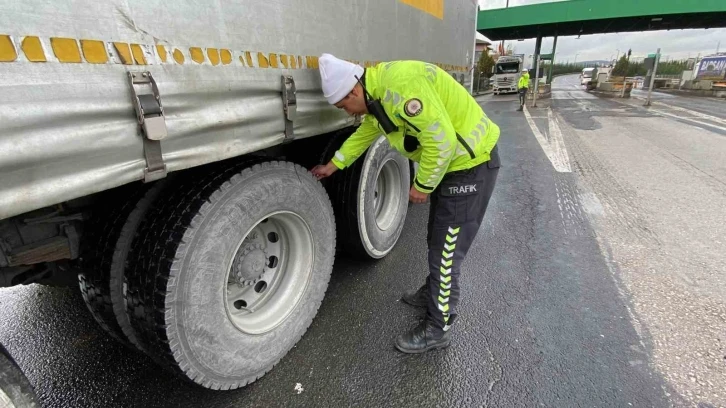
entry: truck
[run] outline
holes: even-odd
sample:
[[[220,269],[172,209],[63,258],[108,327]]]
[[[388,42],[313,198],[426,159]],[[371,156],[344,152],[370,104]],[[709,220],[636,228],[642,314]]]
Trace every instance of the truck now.
[[[77,285],[94,320],[112,337],[186,379],[208,389],[227,390],[245,386],[269,372],[303,336],[324,299],[336,255],[379,260],[392,251],[403,229],[415,167],[380,136],[352,166],[320,182],[309,171],[315,165],[328,162],[361,121],[328,104],[322,94],[317,57],[326,52],[367,67],[393,60],[414,59],[428,62],[437,75],[452,75],[462,86],[470,88],[477,5],[473,0],[388,0],[382,3],[279,0],[274,2],[222,0],[210,3],[182,0],[171,4],[154,0],[56,0],[1,0],[0,31],[0,287],[32,284]]]
[[[580,81],[581,85],[588,86],[591,81],[593,80],[593,76],[597,71],[597,69],[593,67],[585,67],[581,72],[580,77]]]
[[[518,82],[525,69],[522,56],[500,56],[497,60],[492,70],[493,74],[493,93],[496,95],[503,93],[515,93],[519,90],[517,88]]]

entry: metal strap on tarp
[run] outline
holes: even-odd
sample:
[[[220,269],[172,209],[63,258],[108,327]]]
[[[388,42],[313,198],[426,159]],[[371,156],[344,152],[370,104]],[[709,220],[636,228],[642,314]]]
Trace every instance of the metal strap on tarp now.
[[[166,177],[167,169],[163,159],[160,141],[167,136],[167,130],[165,122],[165,117],[158,89],[151,73],[147,72],[135,73],[129,72],[128,74],[133,96],[133,102],[144,143],[144,154],[147,166],[144,171],[144,182],[149,182]],[[137,92],[137,87],[149,86],[152,93],[141,94]]]
[[[282,93],[283,107],[285,118],[285,140],[288,141],[294,139],[293,121],[295,120],[297,111],[296,92],[296,86],[293,77],[289,75],[282,75]]]

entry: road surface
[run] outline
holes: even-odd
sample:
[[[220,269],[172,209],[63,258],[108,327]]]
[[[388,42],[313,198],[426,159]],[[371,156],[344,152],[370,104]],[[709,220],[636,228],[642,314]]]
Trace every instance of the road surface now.
[[[361,263],[338,257],[328,293],[313,324],[297,346],[266,376],[244,389],[227,392],[207,391],[163,371],[142,354],[116,344],[95,324],[76,289],[31,286],[0,289],[0,338],[34,384],[44,407],[270,407],[311,406],[319,407],[522,406],[726,406],[726,291],[724,233],[726,229],[726,131],[724,101],[658,96],[654,106],[646,110],[636,95],[628,100],[600,98],[583,91],[574,76],[556,78],[552,99],[517,113],[517,95],[487,96],[479,99],[486,112],[501,128],[500,153],[503,165],[483,226],[462,269],[462,299],[451,348],[417,356],[403,355],[393,348],[395,336],[417,324],[420,313],[399,301],[402,291],[419,287],[426,275],[425,230],[427,206],[412,206],[398,247],[382,261]]]

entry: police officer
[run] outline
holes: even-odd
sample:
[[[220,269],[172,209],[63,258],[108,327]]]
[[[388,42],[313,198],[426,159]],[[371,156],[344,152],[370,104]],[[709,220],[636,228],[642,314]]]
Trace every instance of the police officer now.
[[[526,95],[528,90],[529,84],[529,71],[530,70],[526,69],[518,81],[518,89],[520,105],[518,111],[522,111],[526,100]]]
[[[416,291],[405,293],[402,300],[411,305],[427,309],[426,318],[414,329],[397,337],[395,345],[403,353],[421,353],[432,349],[448,347],[451,339],[450,329],[456,318],[460,293],[459,272],[468,250],[478,231],[494,187],[500,164],[496,146],[500,131],[498,126],[490,120],[465,88],[443,70],[434,65],[418,61],[397,61],[382,63],[367,69],[324,53],[318,60],[324,95],[330,103],[352,115],[365,114],[364,119],[356,131],[347,139],[328,164],[314,167],[311,172],[321,179],[349,166],[384,132],[391,146],[420,165],[409,193],[410,202],[423,204],[430,198],[430,209],[427,235],[429,274],[424,285]]]

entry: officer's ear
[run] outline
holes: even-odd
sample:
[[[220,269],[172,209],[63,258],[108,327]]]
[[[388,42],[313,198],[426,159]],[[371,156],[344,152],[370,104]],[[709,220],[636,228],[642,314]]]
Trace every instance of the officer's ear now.
[[[361,83],[356,83],[356,84],[352,90],[351,89],[351,93],[354,97],[359,98],[363,98],[364,96],[364,92],[363,87],[359,84]]]

